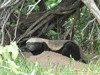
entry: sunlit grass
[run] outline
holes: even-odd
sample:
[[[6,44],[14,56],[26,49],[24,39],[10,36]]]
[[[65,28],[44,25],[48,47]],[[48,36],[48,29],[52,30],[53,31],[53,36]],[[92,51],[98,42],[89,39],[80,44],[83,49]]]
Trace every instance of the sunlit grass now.
[[[98,62],[94,64],[92,63],[90,63],[86,66],[88,67],[84,69],[86,70],[75,70],[75,68],[70,68],[72,67],[65,65],[67,66],[62,66],[61,68],[57,67],[56,67],[51,64],[50,65],[49,67],[44,67],[44,68],[39,66],[38,62],[34,63],[35,64],[28,62],[27,62],[21,58],[19,58],[16,60],[16,64],[21,68],[18,69],[19,73],[13,73],[11,69],[4,67],[0,67],[0,75],[100,75],[100,63],[99,65],[100,60],[96,61]]]

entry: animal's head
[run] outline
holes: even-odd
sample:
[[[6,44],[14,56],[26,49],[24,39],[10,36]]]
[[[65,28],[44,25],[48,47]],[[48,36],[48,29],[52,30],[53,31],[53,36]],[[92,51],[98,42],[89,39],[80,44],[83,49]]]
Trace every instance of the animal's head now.
[[[31,51],[35,51],[41,49],[43,45],[42,43],[44,42],[40,39],[38,38],[29,38],[31,39],[27,40],[26,44],[26,48]]]

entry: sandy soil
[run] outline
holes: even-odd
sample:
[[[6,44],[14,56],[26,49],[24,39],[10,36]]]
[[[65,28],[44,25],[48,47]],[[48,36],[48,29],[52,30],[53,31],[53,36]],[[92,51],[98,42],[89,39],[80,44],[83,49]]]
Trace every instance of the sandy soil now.
[[[69,66],[78,70],[84,69],[88,66],[86,64],[76,61],[73,60],[67,57],[57,53],[49,51],[44,51],[44,52],[38,55],[34,55],[36,56],[32,55],[32,53],[28,52],[23,52],[23,54],[28,61],[33,62],[33,63],[37,61],[38,63],[39,61],[40,66],[44,67],[51,64],[50,63],[54,64],[53,65],[59,66],[63,66],[64,65]]]

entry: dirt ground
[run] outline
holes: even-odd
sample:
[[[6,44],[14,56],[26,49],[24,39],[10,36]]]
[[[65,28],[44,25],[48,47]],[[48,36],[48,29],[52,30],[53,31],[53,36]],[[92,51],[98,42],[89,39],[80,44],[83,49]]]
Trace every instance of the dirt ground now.
[[[57,53],[49,51],[44,51],[44,52],[38,55],[34,55],[36,56],[32,55],[32,53],[28,52],[23,52],[23,54],[28,61],[33,62],[33,63],[37,61],[40,65],[40,66],[45,67],[46,65],[46,68],[49,64],[50,66],[50,62],[51,63],[56,66],[64,66],[65,65],[72,68],[75,68],[75,70],[84,70],[87,66],[88,65],[78,61],[75,61],[67,57]]]

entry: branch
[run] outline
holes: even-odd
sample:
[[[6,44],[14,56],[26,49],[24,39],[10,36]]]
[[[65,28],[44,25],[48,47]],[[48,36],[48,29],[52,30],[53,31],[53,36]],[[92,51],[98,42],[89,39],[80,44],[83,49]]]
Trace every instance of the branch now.
[[[91,20],[87,23],[87,25],[82,29],[81,33],[83,39],[84,32],[87,27],[93,22],[97,19],[95,18]]]
[[[24,5],[24,0],[20,8],[20,12],[19,12],[17,21],[14,33],[14,38],[13,40],[14,42],[17,36],[17,29],[19,24],[20,16],[21,13],[20,13]]]
[[[14,0],[16,1],[12,0],[4,0],[3,3],[0,4],[0,10],[8,7],[16,5],[19,1],[20,3],[20,0]]]
[[[30,32],[33,27],[34,27],[40,22],[48,16],[50,15],[50,12],[48,12],[46,13],[35,22],[25,31],[25,33],[18,38],[17,41],[18,42]]]
[[[91,12],[96,18],[99,24],[100,24],[100,11],[96,5],[94,1],[95,0],[81,0],[90,10]]]
[[[2,34],[2,36],[1,45],[5,44],[4,43],[4,38],[5,32],[4,31],[6,23],[8,20],[11,13],[7,14],[9,13],[4,14],[6,15],[5,18],[5,20],[2,26],[1,32]]]

